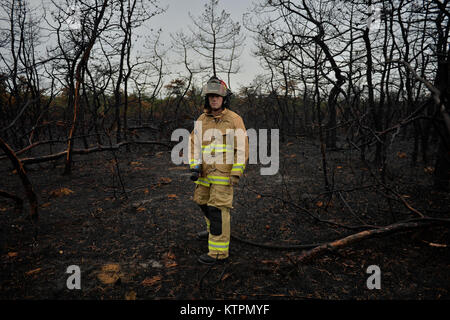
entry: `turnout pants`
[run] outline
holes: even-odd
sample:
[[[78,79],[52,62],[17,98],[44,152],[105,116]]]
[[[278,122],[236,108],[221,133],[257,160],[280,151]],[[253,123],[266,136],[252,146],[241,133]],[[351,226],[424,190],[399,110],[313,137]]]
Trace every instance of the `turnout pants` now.
[[[233,187],[230,185],[224,185],[212,184],[208,187],[198,184],[197,183],[194,194],[194,200],[200,207],[205,215],[205,217],[208,233],[209,231],[208,246],[209,249],[208,256],[219,259],[226,259],[229,255],[230,231],[230,209],[232,209],[233,195]]]

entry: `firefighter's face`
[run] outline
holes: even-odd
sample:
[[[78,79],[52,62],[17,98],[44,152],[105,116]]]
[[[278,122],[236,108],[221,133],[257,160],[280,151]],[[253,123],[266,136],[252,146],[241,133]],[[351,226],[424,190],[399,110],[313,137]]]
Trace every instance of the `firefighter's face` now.
[[[218,95],[210,94],[212,95],[208,95],[209,103],[212,109],[215,110],[220,109],[222,106],[223,101],[223,97]]]

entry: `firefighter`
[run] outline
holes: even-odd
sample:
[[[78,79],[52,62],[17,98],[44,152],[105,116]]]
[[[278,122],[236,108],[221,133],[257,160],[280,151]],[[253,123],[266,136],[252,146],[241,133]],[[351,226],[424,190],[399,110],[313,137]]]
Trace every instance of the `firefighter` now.
[[[193,179],[196,184],[194,194],[194,200],[199,206],[205,217],[207,230],[196,235],[198,239],[208,239],[208,253],[202,255],[197,259],[200,263],[208,265],[226,261],[229,255],[230,233],[230,211],[233,207],[233,189],[238,183],[243,174],[248,157],[248,140],[244,123],[241,117],[236,113],[228,109],[229,108],[231,92],[227,87],[225,83],[216,77],[211,77],[203,88],[201,94],[205,96],[204,111],[196,121],[196,125],[190,136],[189,162],[191,171],[195,174]]]

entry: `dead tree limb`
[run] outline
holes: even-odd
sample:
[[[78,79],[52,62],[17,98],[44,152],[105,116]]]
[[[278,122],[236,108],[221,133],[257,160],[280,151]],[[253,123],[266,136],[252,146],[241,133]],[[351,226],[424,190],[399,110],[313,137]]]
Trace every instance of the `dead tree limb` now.
[[[22,154],[38,146],[48,144],[53,144],[57,143],[62,144],[67,144],[69,139],[67,138],[65,139],[57,139],[40,141],[36,141],[20,150],[14,151],[17,156]],[[98,135],[94,133],[94,134],[81,135],[72,137],[72,139],[79,139]],[[7,159],[7,156],[0,156],[0,160]],[[145,140],[143,143],[145,144]]]
[[[52,143],[67,143],[67,141],[55,140],[47,140],[45,141],[41,141],[35,142],[22,149],[15,152],[15,153],[17,156],[36,147],[40,145]],[[5,159],[8,157],[6,156],[0,156],[0,160]]]
[[[30,205],[30,216],[33,221],[37,221],[38,217],[38,204],[37,197],[33,189],[33,187],[24,169],[21,161],[17,157],[12,148],[0,137],[0,147],[8,157],[12,163],[18,174],[25,189],[27,197],[29,201]]]
[[[396,232],[419,228],[437,224],[450,224],[450,219],[438,219],[427,217],[422,218],[407,220],[399,222],[375,229],[367,230],[353,234],[344,238],[323,244],[303,253],[297,258],[297,262],[304,263],[312,259],[329,251],[333,251],[350,245],[363,240],[377,236],[381,236]]]
[[[432,84],[427,80],[426,79],[419,76],[416,72],[411,66],[410,64],[405,61],[401,60],[395,60],[386,62],[396,62],[401,64],[405,66],[413,75],[416,79],[424,84],[431,93],[435,103],[439,108],[444,120],[447,129],[450,134],[450,116],[448,112],[444,103],[441,98],[441,91]]]
[[[115,145],[109,146],[105,146],[99,145],[101,146],[85,149],[73,149],[71,154],[87,154],[97,152],[106,151],[117,150],[121,147],[130,144],[151,144],[162,145],[167,147],[171,147],[169,143],[160,142],[156,141],[125,141]],[[27,164],[40,163],[59,159],[67,155],[67,150],[61,152],[49,155],[41,156],[42,157],[25,158],[21,159],[22,164]]]
[[[256,191],[252,189],[248,186],[245,186],[248,190],[262,197],[267,197],[272,198],[278,200],[299,210],[300,211],[305,213],[312,218],[318,222],[327,224],[351,230],[366,229],[375,229],[379,226],[363,224],[365,225],[346,225],[330,220],[325,220],[320,218],[309,210],[291,201],[286,200],[272,194],[266,194]],[[326,192],[329,193],[331,192]]]
[[[34,103],[40,99],[40,97],[33,99],[26,102],[21,110],[17,115],[15,119],[10,123],[8,127],[4,128],[1,129],[0,132],[2,132],[2,133],[13,127],[17,121],[22,115],[24,112],[28,107],[30,105],[33,103]]]
[[[12,199],[15,201],[15,209],[16,213],[21,213],[23,209],[23,200],[19,197],[14,194],[8,192],[3,190],[0,190],[0,196],[3,197],[7,198]]]
[[[82,68],[86,66],[90,56],[91,50],[99,34],[99,25],[103,18],[104,13],[108,5],[108,1],[104,0],[98,16],[96,17],[93,28],[92,35],[89,41],[81,59],[76,69],[76,74],[75,99],[74,104],[73,119],[71,128],[69,132],[68,147],[67,145],[65,167],[63,175],[69,175],[71,172],[72,155],[73,147],[73,136],[75,132],[77,123],[77,115],[79,107],[80,99],[80,95],[79,93],[82,80]]]

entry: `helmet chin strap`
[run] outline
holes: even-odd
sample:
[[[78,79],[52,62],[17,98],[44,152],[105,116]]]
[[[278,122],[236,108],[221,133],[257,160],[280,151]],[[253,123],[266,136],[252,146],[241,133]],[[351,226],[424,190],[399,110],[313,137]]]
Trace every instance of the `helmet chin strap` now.
[[[210,105],[210,110],[213,111],[223,111],[225,109],[222,103],[222,106],[218,109],[213,110],[211,106]]]

